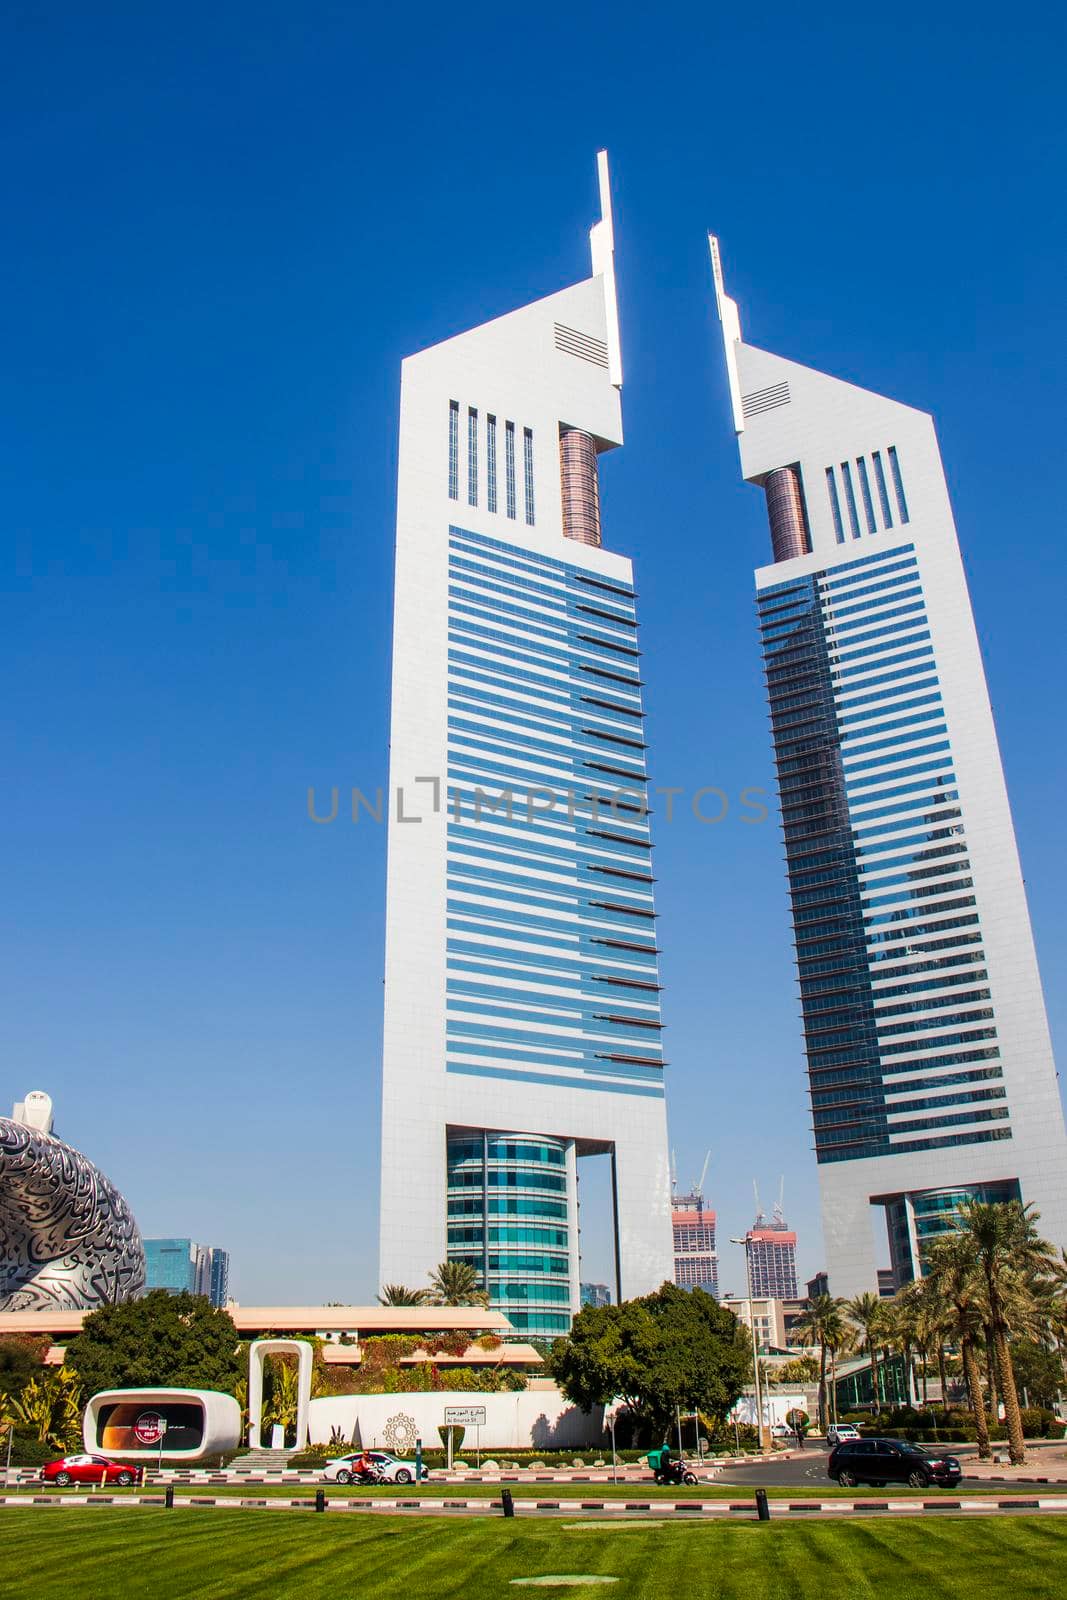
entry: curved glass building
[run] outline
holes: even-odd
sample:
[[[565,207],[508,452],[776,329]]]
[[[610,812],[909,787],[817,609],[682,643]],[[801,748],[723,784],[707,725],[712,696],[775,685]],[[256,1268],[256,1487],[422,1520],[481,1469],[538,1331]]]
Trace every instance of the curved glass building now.
[[[575,1288],[577,1221],[576,1142],[519,1133],[495,1133],[471,1130],[449,1136],[447,1161],[448,1257],[474,1265],[488,1287],[492,1308],[503,1312],[527,1336],[550,1339],[568,1331]]]

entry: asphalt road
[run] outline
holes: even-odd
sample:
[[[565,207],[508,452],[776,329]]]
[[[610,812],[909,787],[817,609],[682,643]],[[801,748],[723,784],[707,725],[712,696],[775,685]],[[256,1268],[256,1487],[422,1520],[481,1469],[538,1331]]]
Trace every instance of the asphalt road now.
[[[789,1459],[785,1459],[729,1468],[713,1480],[717,1483],[750,1488],[793,1487],[804,1485],[826,1487],[832,1485],[827,1473],[828,1450],[813,1445]],[[975,1454],[975,1445],[956,1444],[943,1447],[963,1460],[968,1455]]]

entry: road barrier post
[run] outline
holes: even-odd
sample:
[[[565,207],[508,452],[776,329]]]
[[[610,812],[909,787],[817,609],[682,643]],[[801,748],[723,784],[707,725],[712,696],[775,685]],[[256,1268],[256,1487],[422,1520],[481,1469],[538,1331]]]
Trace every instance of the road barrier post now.
[[[762,1521],[770,1521],[770,1514],[766,1490],[762,1488],[757,1488],[755,1492],[755,1496],[758,1520]]]
[[[511,1490],[505,1487],[502,1491],[501,1497],[504,1516],[507,1518],[515,1516],[513,1496]]]
[[[315,1491],[315,1511],[321,1513],[326,1511],[326,1501],[325,1490],[320,1487]]]
[[[172,1482],[166,1485],[164,1501],[165,1508],[169,1509],[173,1509],[174,1503],[174,1486]]]

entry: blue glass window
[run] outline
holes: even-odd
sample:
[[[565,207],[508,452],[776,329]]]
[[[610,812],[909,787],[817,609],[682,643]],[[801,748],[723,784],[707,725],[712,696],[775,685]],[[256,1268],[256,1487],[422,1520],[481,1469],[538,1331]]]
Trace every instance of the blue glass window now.
[[[527,525],[533,526],[535,522],[533,448],[533,436],[531,428],[523,428],[523,439],[524,479],[525,503],[525,521]]]
[[[865,515],[868,531],[871,535],[877,531],[866,460],[862,455],[857,461],[857,466]]]
[[[507,518],[516,519],[516,471],[515,448],[515,426],[513,422],[505,421],[505,466],[506,512]]]
[[[458,500],[459,496],[458,485],[459,418],[459,406],[457,401],[450,401],[449,414],[449,453],[448,476],[448,494],[451,499]]]
[[[474,408],[468,408],[468,502],[472,507],[478,504],[478,411]]]
[[[843,544],[845,539],[835,475],[833,467],[827,467],[826,472],[826,479],[836,539],[839,544]]]
[[[893,528],[893,522],[882,460],[880,452],[876,451],[872,454],[879,499],[885,526],[887,530]]]
[[[488,414],[486,420],[487,498],[487,509],[492,513],[497,512],[497,421],[494,415]]]
[[[852,537],[857,540],[860,536],[860,529],[850,467],[846,461],[840,464]]]

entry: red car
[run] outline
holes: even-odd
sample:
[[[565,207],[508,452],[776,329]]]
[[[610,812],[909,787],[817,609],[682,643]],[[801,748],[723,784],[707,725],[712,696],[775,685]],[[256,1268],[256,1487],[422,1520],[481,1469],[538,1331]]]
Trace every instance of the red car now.
[[[40,1481],[55,1484],[62,1487],[73,1483],[99,1486],[103,1483],[129,1486],[139,1482],[142,1475],[142,1469],[138,1466],[125,1465],[102,1455],[76,1454],[63,1457],[44,1466],[40,1472]]]

